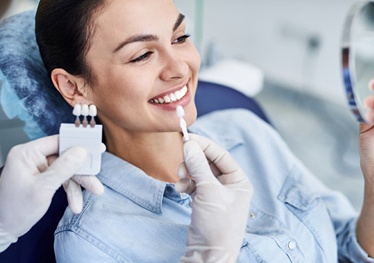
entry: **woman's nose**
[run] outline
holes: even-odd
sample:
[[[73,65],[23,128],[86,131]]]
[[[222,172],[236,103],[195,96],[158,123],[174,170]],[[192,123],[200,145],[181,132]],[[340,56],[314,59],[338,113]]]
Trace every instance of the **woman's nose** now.
[[[175,52],[171,52],[169,51],[164,53],[163,58],[163,64],[162,69],[160,74],[160,78],[165,81],[176,79],[181,79],[187,76],[189,69],[187,61],[180,56]]]

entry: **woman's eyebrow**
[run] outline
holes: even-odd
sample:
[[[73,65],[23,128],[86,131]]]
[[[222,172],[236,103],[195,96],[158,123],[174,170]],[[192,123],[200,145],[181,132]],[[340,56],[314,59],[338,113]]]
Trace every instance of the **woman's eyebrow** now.
[[[117,52],[125,46],[132,43],[138,42],[142,42],[157,41],[159,38],[157,36],[148,34],[143,34],[145,35],[139,34],[141,35],[135,35],[128,38],[124,41],[119,44],[114,50],[113,53],[115,53]],[[179,14],[179,15],[173,27],[173,32],[177,30],[182,23],[184,21],[185,17],[183,14]]]
[[[156,41],[159,39],[158,37],[154,35],[150,35],[146,34],[147,35],[135,35],[130,37],[124,41],[119,44],[116,49],[114,49],[113,53],[115,53],[121,49],[125,46],[131,43],[138,42],[143,42]]]
[[[177,17],[176,23],[175,23],[173,28],[173,32],[177,30],[178,28],[182,23],[184,21],[185,17],[183,14],[179,14],[178,19]]]

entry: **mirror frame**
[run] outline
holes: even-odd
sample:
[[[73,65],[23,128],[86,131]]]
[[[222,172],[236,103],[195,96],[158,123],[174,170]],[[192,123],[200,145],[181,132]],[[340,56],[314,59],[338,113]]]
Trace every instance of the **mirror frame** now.
[[[355,78],[356,74],[355,61],[353,57],[354,53],[353,46],[353,38],[354,25],[358,15],[369,3],[374,5],[374,1],[362,1],[353,4],[353,5],[350,9],[345,21],[343,28],[343,33],[341,53],[342,72],[344,85],[348,103],[350,109],[354,116],[357,121],[365,123],[366,122],[358,104],[358,99],[357,88],[356,86],[357,82]]]

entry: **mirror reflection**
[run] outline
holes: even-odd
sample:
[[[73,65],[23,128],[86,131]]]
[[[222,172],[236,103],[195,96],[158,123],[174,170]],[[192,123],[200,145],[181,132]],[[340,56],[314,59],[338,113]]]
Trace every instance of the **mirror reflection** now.
[[[358,121],[363,122],[373,123],[374,121],[372,109],[374,104],[373,87],[369,84],[374,78],[374,1],[356,3],[353,7],[347,18],[344,30],[342,54],[343,72],[344,80],[348,101],[352,111]]]

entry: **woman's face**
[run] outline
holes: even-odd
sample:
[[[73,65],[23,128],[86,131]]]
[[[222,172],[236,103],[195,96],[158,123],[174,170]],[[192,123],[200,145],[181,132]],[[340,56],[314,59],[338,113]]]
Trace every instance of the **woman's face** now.
[[[87,60],[97,80],[94,86],[89,87],[89,97],[98,109],[98,115],[105,126],[110,129],[123,130],[130,132],[153,132],[176,131],[180,130],[175,108],[180,104],[185,110],[185,119],[188,125],[192,124],[196,117],[194,98],[196,90],[200,60],[200,56],[191,41],[187,38],[185,30],[186,24],[183,16],[177,10],[172,0],[109,0],[103,9],[93,16],[93,33],[89,43],[90,47],[87,54]]]

